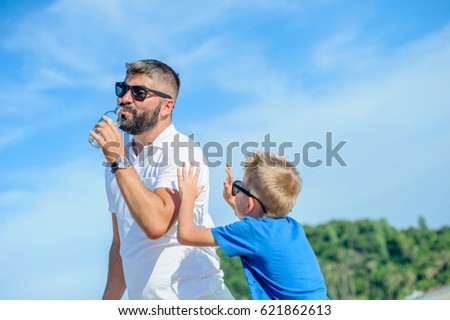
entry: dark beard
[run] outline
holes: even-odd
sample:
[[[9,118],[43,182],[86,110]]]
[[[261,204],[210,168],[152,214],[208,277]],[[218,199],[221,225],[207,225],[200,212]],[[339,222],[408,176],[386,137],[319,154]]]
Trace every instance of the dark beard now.
[[[122,118],[120,124],[119,128],[125,132],[134,135],[138,135],[148,131],[154,128],[158,123],[158,117],[162,103],[160,102],[157,107],[152,111],[154,112],[149,111],[145,111],[139,115],[137,114],[137,110],[133,108],[134,109],[127,108],[127,105],[122,107],[132,113],[132,117],[125,119]]]

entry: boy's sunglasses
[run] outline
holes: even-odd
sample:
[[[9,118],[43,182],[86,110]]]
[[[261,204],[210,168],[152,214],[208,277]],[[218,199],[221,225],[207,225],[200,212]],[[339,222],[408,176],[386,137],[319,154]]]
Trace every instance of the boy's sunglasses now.
[[[253,198],[259,202],[265,214],[267,214],[267,211],[265,207],[261,201],[256,197],[253,195],[246,189],[242,186],[242,182],[239,180],[237,180],[233,182],[231,192],[232,196],[236,196],[240,191],[249,197]]]
[[[146,98],[149,92],[153,93],[163,98],[167,98],[171,99],[171,96],[168,95],[162,92],[156,90],[150,89],[144,86],[130,86],[123,82],[116,82],[115,85],[115,92],[117,96],[121,98],[122,97],[130,90],[132,95],[135,100],[140,101],[144,101]]]

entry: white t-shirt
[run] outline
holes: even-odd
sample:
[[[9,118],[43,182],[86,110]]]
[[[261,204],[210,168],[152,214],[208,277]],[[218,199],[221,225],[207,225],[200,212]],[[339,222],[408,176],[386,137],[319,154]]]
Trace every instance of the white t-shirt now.
[[[106,188],[110,211],[116,213],[121,244],[120,250],[129,299],[195,299],[215,292],[223,283],[223,273],[220,269],[220,262],[213,247],[194,247],[180,245],[177,240],[177,221],[165,235],[158,239],[154,240],[149,239],[145,233],[135,221],[121,193],[115,177],[111,172],[110,168],[106,168]],[[149,190],[153,191],[159,187],[177,189],[177,169],[185,161],[187,168],[191,162],[200,163],[199,185],[205,185],[204,189],[195,202],[194,219],[197,226],[210,228],[215,227],[208,212],[209,182],[209,176],[208,167],[205,163],[200,147],[186,136],[178,132],[173,125],[169,125],[150,146],[146,146],[137,157],[130,147],[127,153],[128,158]]]

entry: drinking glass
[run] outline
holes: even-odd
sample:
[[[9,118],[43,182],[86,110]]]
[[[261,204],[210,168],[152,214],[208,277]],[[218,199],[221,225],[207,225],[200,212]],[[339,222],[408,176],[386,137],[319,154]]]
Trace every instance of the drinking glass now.
[[[121,107],[117,105],[116,109],[112,110],[110,110],[104,113],[104,116],[106,116],[115,121],[117,125],[120,125],[120,111]],[[91,145],[96,148],[100,148],[100,146],[96,140],[90,135],[89,136],[88,140]],[[97,123],[102,122],[106,122],[102,119],[104,118],[102,116],[98,121]],[[95,127],[94,125],[93,131],[95,131]]]

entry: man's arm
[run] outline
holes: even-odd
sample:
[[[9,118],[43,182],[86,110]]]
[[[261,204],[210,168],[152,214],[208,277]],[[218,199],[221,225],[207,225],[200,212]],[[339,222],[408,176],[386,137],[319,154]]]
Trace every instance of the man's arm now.
[[[134,219],[144,231],[150,239],[157,239],[164,235],[175,222],[180,203],[180,196],[178,191],[170,188],[156,188],[154,192],[150,191],[142,182],[136,170],[132,166],[125,169],[118,169],[115,174],[118,184],[122,194]]]
[[[200,246],[218,246],[218,245],[213,236],[210,228],[197,228],[194,223],[193,215],[195,203],[195,200],[203,189],[203,186],[197,187],[198,178],[200,171],[200,167],[196,171],[194,175],[192,166],[190,166],[188,177],[186,174],[185,166],[177,171],[178,179],[181,196],[181,204],[178,217],[178,242],[185,245]]]
[[[168,188],[158,188],[153,192],[148,189],[142,182],[134,167],[130,167],[117,170],[115,174],[118,185],[131,213],[136,221],[150,239],[156,239],[162,237],[169,229],[173,224],[176,219],[180,201],[179,192],[176,190]],[[97,123],[96,126],[98,133],[91,131],[91,135],[100,145],[107,161],[112,163],[120,157],[124,157],[125,153],[122,135],[119,131],[115,123],[108,117],[103,117],[106,123]]]
[[[123,272],[122,260],[119,252],[120,248],[120,240],[118,230],[117,219],[115,213],[112,214],[113,226],[113,238],[111,247],[109,255],[109,260],[108,275],[106,287],[103,296],[103,300],[120,300],[122,297],[126,289],[126,285]]]

